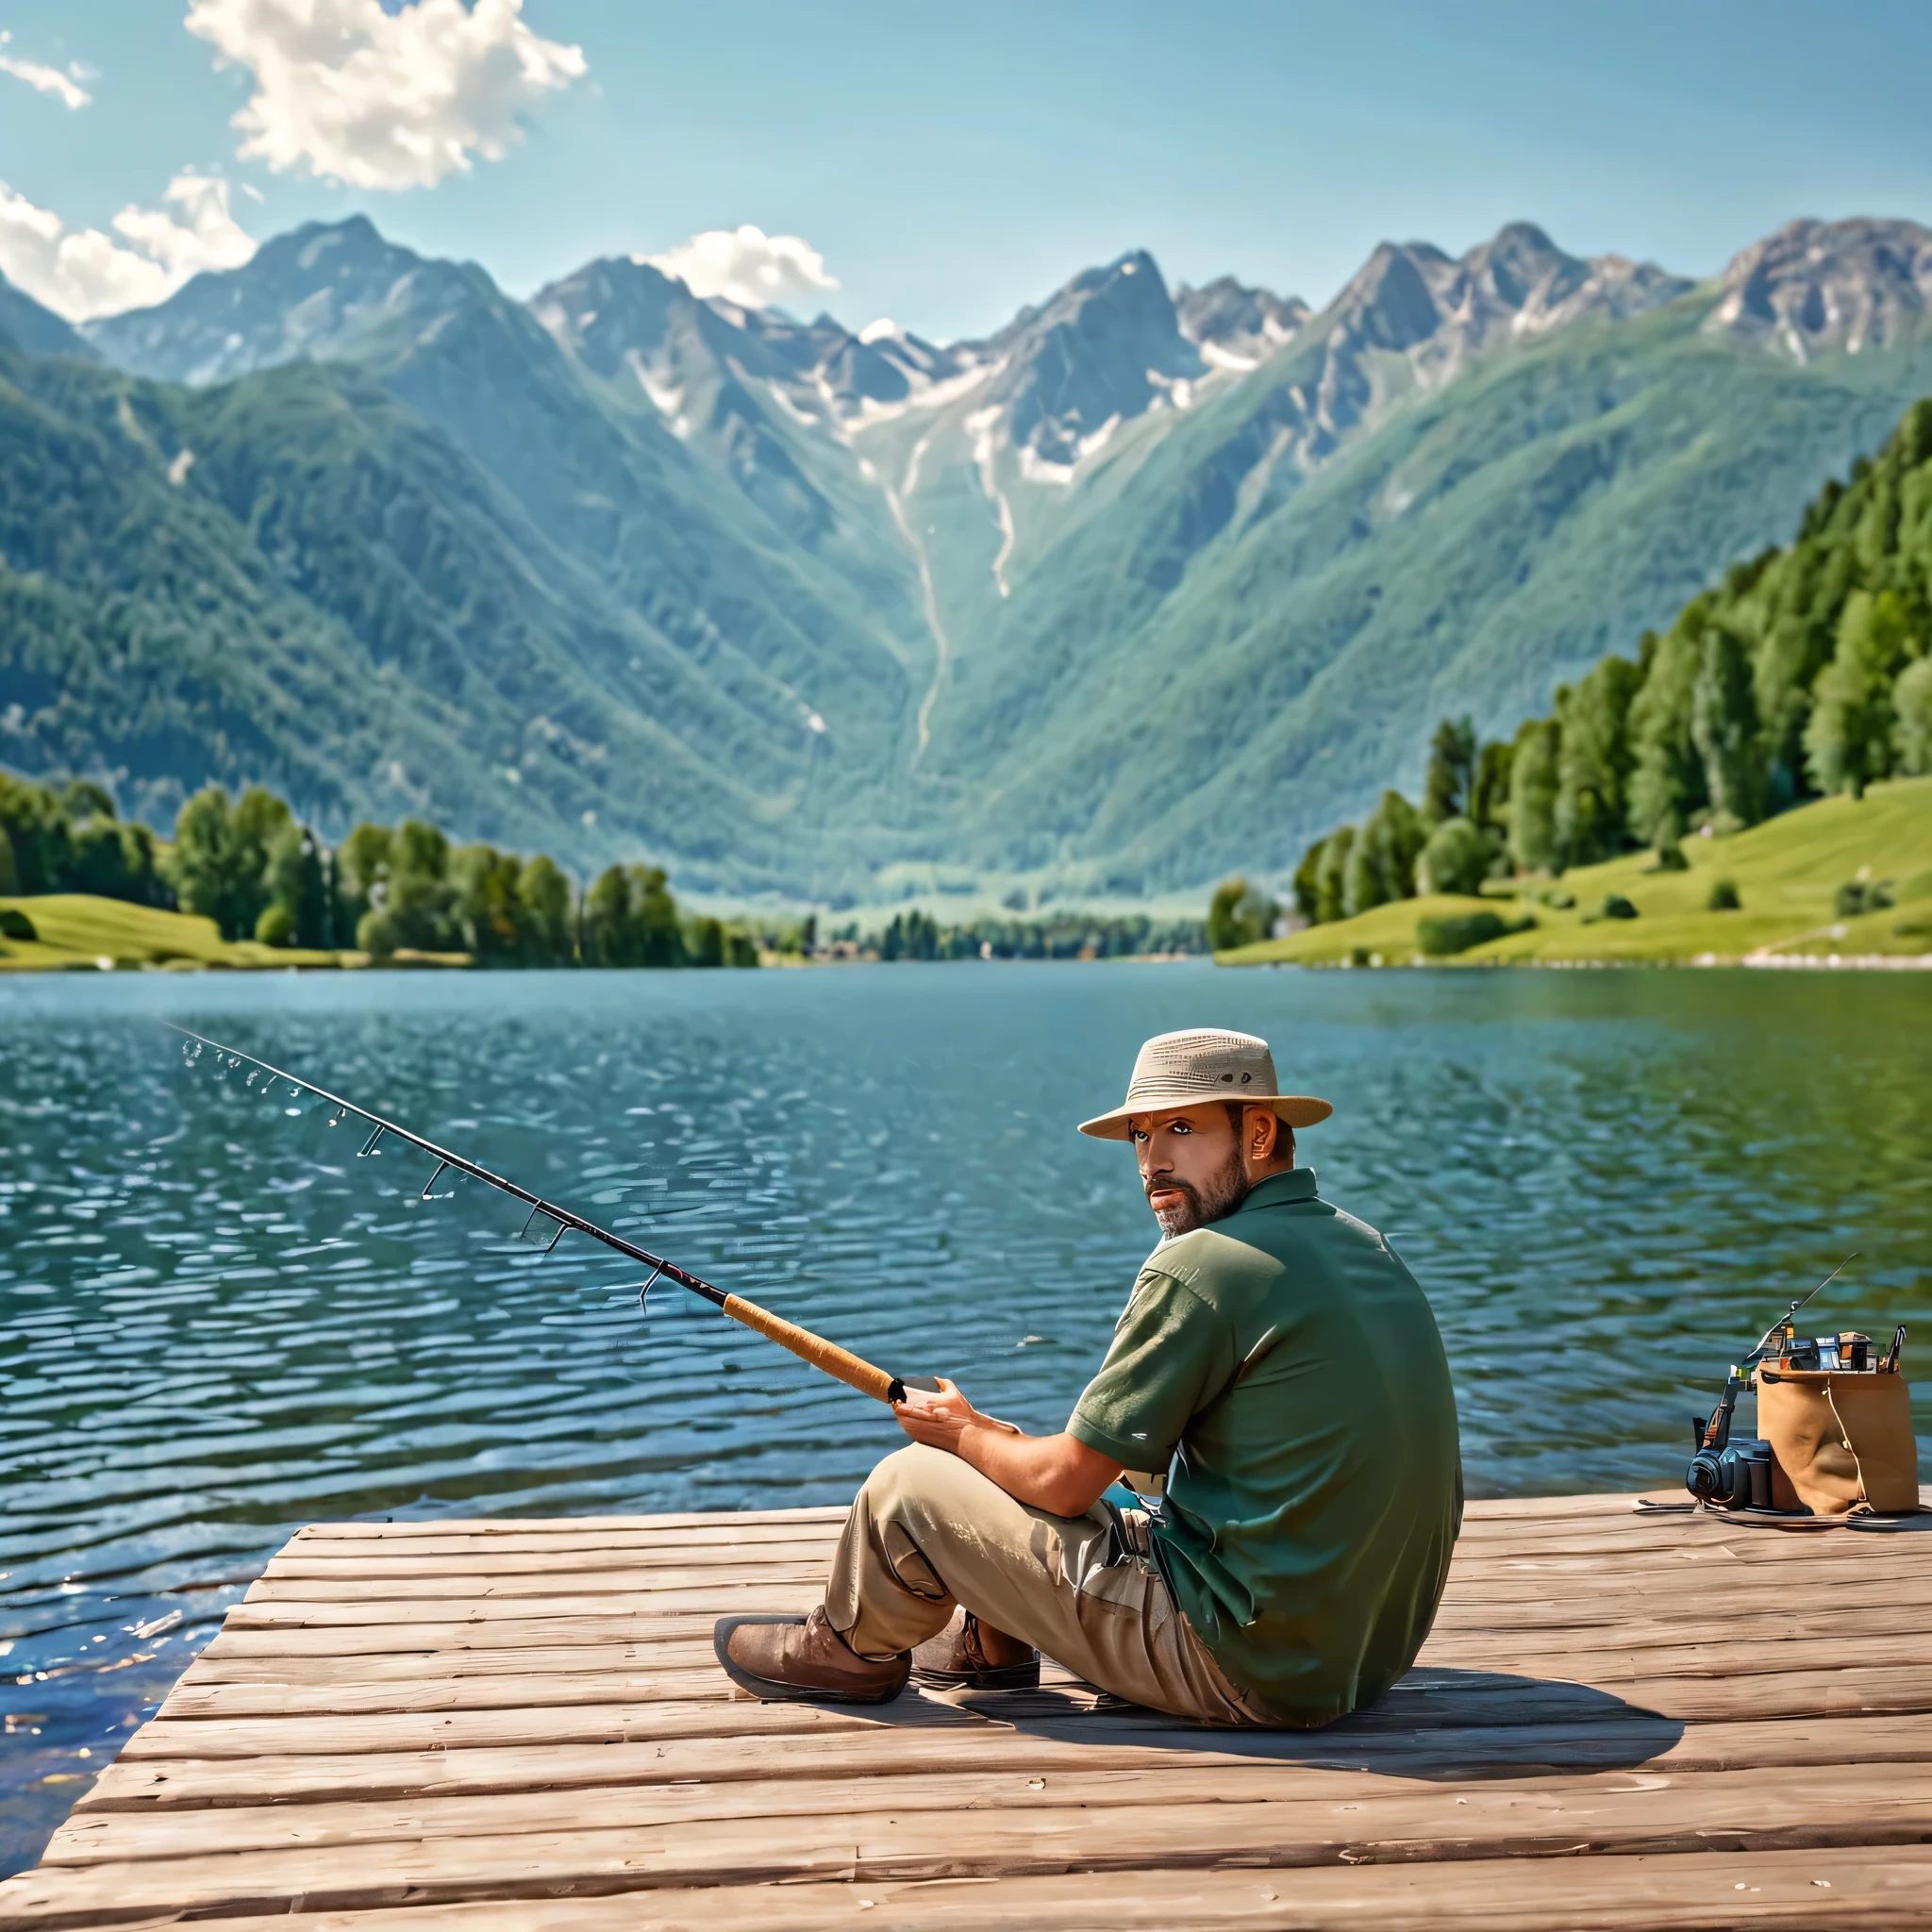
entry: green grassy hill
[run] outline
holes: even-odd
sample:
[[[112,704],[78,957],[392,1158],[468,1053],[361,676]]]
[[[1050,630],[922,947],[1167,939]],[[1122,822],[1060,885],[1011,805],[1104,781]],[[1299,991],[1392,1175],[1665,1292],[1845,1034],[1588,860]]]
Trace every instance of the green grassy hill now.
[[[0,899],[0,912],[14,911],[25,917],[36,933],[33,941],[0,936],[0,972],[62,970],[287,970],[292,968],[365,968],[372,963],[369,954],[350,949],[318,950],[267,945],[252,941],[225,941],[211,919],[82,893],[52,893]],[[387,962],[397,967],[464,968],[475,963],[468,952],[431,953],[404,948]]]
[[[1442,964],[1736,961],[1750,955],[1932,957],[1932,778],[1907,778],[1874,785],[1859,801],[1846,795],[1812,802],[1732,837],[1690,838],[1682,842],[1688,871],[1660,873],[1647,851],[1568,872],[1557,882],[1520,881],[1510,896],[1416,898],[1388,903],[1356,918],[1311,926],[1291,936],[1217,955],[1224,964],[1416,963],[1419,920],[1491,908],[1509,922],[1534,917],[1535,928],[1491,941]],[[1838,891],[1846,884],[1883,888],[1893,904],[1848,917],[1837,911]],[[1710,889],[1722,878],[1737,886],[1740,910],[1709,911]],[[1635,919],[1599,917],[1606,897],[1620,894],[1638,909]]]
[[[206,967],[271,968],[338,965],[343,958],[359,962],[363,956],[272,947],[255,942],[225,942],[213,920],[84,894],[57,893],[0,900],[0,910],[23,914],[36,931],[34,941],[0,937],[0,971],[71,969],[121,970],[148,966],[190,969]]]

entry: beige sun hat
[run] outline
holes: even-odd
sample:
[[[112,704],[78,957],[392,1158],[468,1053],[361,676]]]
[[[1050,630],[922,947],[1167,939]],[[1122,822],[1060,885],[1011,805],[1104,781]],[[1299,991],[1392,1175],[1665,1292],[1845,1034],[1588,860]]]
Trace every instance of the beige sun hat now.
[[[1218,1101],[1268,1105],[1291,1129],[1310,1126],[1327,1119],[1334,1109],[1328,1102],[1312,1096],[1281,1094],[1270,1048],[1263,1039],[1223,1029],[1192,1029],[1157,1036],[1144,1042],[1138,1055],[1123,1105],[1079,1125],[1079,1132],[1098,1139],[1125,1140],[1132,1115]]]

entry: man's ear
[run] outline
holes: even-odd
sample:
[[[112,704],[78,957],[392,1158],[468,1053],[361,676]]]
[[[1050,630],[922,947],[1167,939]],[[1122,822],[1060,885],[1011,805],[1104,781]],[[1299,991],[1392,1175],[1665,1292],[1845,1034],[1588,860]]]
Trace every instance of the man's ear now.
[[[1254,1107],[1248,1109],[1244,1138],[1244,1150],[1250,1159],[1258,1165],[1270,1160],[1275,1153],[1280,1130],[1280,1122],[1272,1108]]]

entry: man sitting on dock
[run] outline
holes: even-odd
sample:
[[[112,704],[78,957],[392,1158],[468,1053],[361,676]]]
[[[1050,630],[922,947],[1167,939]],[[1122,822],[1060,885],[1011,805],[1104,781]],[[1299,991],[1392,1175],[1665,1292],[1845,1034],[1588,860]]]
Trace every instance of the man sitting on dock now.
[[[1106,1357],[1061,1434],[1033,1438],[981,1413],[949,1382],[930,1406],[895,1411],[914,1444],[881,1462],[856,1498],[820,1607],[805,1618],[725,1618],[717,1624],[716,1652],[731,1677],[762,1697],[878,1703],[900,1694],[913,1672],[933,1686],[989,1688],[1037,1683],[1041,1651],[1096,1687],[1138,1705],[1216,1724],[1318,1726],[1366,1706],[1407,1671],[1430,1628],[1460,1524],[1462,1493],[1454,1395],[1440,1334],[1421,1289],[1380,1234],[1320,1198],[1312,1170],[1295,1165],[1294,1131],[1327,1118],[1328,1102],[1280,1093],[1268,1043],[1241,1033],[1202,1030],[1158,1036],[1141,1047],[1124,1105],[1080,1125],[1091,1137],[1132,1141],[1162,1239],[1141,1270]],[[1124,1474],[1148,1509],[1102,1500]]]

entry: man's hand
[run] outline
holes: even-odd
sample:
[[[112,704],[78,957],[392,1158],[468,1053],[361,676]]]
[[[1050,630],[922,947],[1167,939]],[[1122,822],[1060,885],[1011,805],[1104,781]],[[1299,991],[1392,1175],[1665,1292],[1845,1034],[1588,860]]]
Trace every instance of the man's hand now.
[[[900,1404],[893,1410],[903,1429],[914,1441],[960,1457],[1024,1504],[1069,1518],[1085,1513],[1121,1473],[1122,1466],[1068,1433],[1039,1439],[976,1410],[955,1384],[941,1377],[942,1394],[922,1408]]]
[[[958,1455],[965,1428],[977,1424],[1010,1429],[1010,1425],[989,1424],[952,1381],[940,1376],[941,1394],[918,1407],[903,1403],[894,1406],[894,1413],[904,1430],[915,1441]]]

